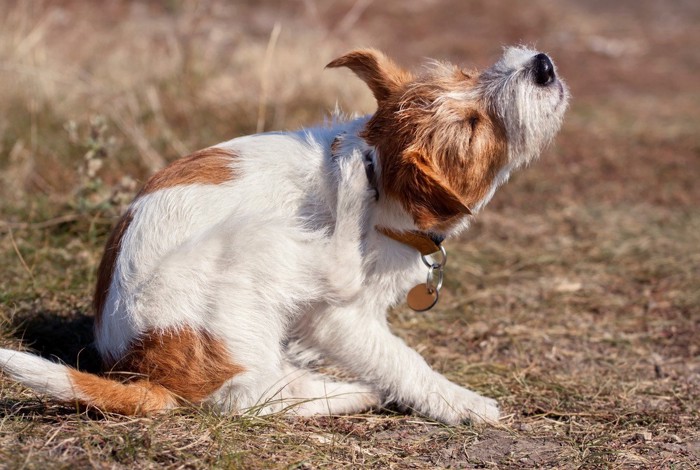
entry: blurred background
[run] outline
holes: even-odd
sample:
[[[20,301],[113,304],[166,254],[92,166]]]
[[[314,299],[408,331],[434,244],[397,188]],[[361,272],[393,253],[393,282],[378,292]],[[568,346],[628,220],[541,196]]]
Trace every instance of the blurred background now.
[[[377,47],[406,67],[417,69],[426,58],[448,60],[469,68],[485,68],[497,60],[504,45],[525,44],[549,53],[572,90],[572,102],[560,135],[537,163],[514,177],[496,196],[466,236],[448,244],[451,259],[440,308],[424,316],[400,307],[390,314],[394,330],[450,378],[500,400],[512,436],[537,448],[541,459],[524,463],[561,467],[562,461],[599,468],[700,462],[700,149],[700,2],[696,0],[376,0],[156,1],[0,0],[0,320],[0,342],[13,348],[23,344],[71,363],[91,340],[90,296],[104,240],[113,223],[145,178],[171,160],[212,144],[257,131],[293,129],[322,121],[338,105],[347,113],[371,113],[375,103],[363,83],[346,70],[324,70],[325,63],[359,45]],[[510,462],[512,446],[491,460],[483,456],[502,448],[482,436],[480,459],[440,463]],[[1,447],[24,449],[15,438],[0,435]],[[393,448],[413,442],[387,434]],[[433,455],[428,444],[403,451]]]
[[[698,189],[690,181],[686,166],[697,159],[700,51],[700,3],[690,0],[550,1],[424,0],[390,1],[355,0],[328,2],[313,0],[267,1],[76,1],[2,0],[0,27],[0,163],[3,173],[2,197],[21,204],[28,193],[55,197],[79,185],[77,168],[93,133],[100,128],[107,155],[99,177],[111,186],[128,174],[139,180],[172,159],[207,145],[258,130],[291,129],[319,121],[338,103],[345,112],[372,112],[374,104],[363,84],[344,71],[323,71],[324,64],[353,47],[370,46],[382,49],[405,66],[418,67],[427,58],[443,59],[479,69],[494,63],[504,45],[527,44],[552,54],[574,97],[560,145],[567,149],[541,166],[556,166],[570,180],[560,185],[561,173],[547,179],[560,191],[579,198],[581,190],[595,191],[596,197],[698,201]],[[602,190],[600,179],[616,179],[626,190]],[[671,195],[673,191],[673,187],[684,185],[685,192]]]

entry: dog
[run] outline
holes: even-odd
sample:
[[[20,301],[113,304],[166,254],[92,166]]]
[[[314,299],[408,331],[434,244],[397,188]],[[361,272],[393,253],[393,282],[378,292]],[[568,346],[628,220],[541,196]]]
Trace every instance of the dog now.
[[[368,85],[378,104],[375,114],[357,118],[336,117],[322,126],[291,132],[274,132],[236,138],[177,160],[148,180],[109,236],[99,270],[94,298],[96,347],[105,365],[104,376],[85,373],[25,352],[0,349],[0,365],[11,378],[55,399],[128,415],[148,414],[188,404],[203,404],[223,412],[264,414],[285,411],[304,416],[360,413],[392,403],[447,424],[498,422],[498,402],[449,381],[389,330],[385,312],[406,297],[416,310],[426,310],[437,302],[447,256],[441,242],[464,231],[513,171],[530,164],[559,131],[570,93],[548,55],[520,46],[507,48],[496,64],[480,73],[433,61],[420,73],[407,71],[375,49],[357,49],[329,63],[328,68],[347,67]],[[346,372],[357,380],[336,380],[317,371],[319,359]]]

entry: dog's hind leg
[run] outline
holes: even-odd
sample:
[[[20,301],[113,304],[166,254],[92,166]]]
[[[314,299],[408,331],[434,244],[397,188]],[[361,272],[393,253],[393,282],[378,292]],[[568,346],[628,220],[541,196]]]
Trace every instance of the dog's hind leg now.
[[[290,412],[303,416],[352,414],[366,411],[378,407],[381,403],[381,398],[377,391],[365,384],[354,382],[335,381],[324,375],[301,369],[294,369],[290,375],[294,378],[283,392],[286,401],[297,404],[290,407]]]
[[[237,398],[238,406],[234,407],[235,411],[259,415],[283,412],[301,416],[351,414],[370,410],[379,406],[381,402],[381,396],[371,387],[362,383],[352,382],[336,381],[324,375],[285,364],[275,382],[268,380],[265,390],[258,392],[260,398],[253,404],[245,404],[240,401],[241,395],[241,386],[247,381],[244,375],[232,379],[226,390],[231,394],[229,398],[220,396],[220,400]]]
[[[363,281],[363,263],[362,242],[361,238],[367,212],[367,206],[372,202],[375,193],[369,184],[366,175],[362,156],[357,149],[349,153],[351,154],[336,157],[334,162],[337,166],[337,176],[338,184],[335,227],[329,245],[329,258],[327,280],[331,289],[331,295],[339,300],[344,301],[354,298],[360,291]]]

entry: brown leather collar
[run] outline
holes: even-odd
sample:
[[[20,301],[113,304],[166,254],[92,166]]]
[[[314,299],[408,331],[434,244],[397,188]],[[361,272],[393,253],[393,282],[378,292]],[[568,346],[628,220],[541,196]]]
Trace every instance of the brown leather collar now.
[[[375,229],[380,233],[396,241],[414,248],[423,256],[427,256],[440,250],[440,245],[445,238],[436,234],[423,232],[415,230],[409,231],[398,231],[384,227],[376,226]]]

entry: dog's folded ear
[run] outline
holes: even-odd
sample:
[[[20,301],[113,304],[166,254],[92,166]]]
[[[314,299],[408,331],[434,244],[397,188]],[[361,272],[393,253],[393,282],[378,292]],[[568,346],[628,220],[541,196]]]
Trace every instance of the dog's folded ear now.
[[[351,70],[360,78],[366,82],[378,102],[384,101],[396,91],[400,89],[402,85],[412,79],[411,74],[397,65],[380,51],[373,49],[356,49],[334,60],[327,65],[326,68],[348,67]]]
[[[417,226],[422,229],[426,230],[438,228],[449,223],[462,216],[472,214],[470,209],[437,171],[429,158],[416,150],[408,150],[403,153],[400,164],[395,168],[390,183],[391,191],[400,201],[404,207],[412,216]]]

